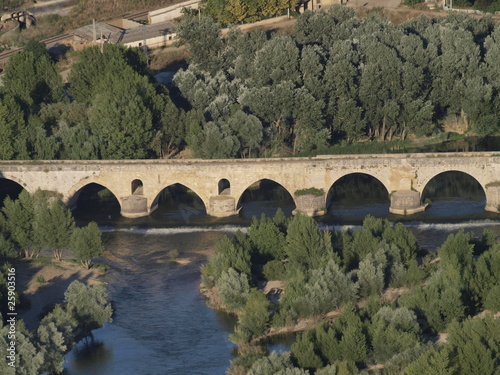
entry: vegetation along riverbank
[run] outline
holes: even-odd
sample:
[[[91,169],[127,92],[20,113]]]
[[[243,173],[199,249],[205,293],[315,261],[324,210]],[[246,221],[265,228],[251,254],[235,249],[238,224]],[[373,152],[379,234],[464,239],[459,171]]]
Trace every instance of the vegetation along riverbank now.
[[[462,231],[450,235],[434,254],[419,248],[414,236],[401,224],[392,225],[386,220],[367,216],[361,228],[353,231],[332,232],[321,229],[313,219],[300,215],[288,220],[279,210],[275,217],[254,219],[247,233],[237,233],[233,239],[223,238],[216,245],[214,254],[202,269],[202,288],[208,296],[210,305],[238,314],[238,323],[230,339],[238,345],[239,355],[232,363],[229,374],[415,374],[434,373],[439,368],[448,374],[495,374],[499,367],[500,297],[500,244],[487,229],[479,240]],[[299,331],[289,352],[268,354],[261,344],[274,332]]]
[[[7,197],[0,211],[0,244],[2,263],[0,270],[1,323],[0,334],[0,349],[7,354],[7,348],[14,347],[14,360],[2,355],[0,359],[1,374],[37,374],[41,373],[58,374],[63,370],[64,356],[79,340],[91,334],[91,330],[99,327],[112,318],[112,310],[106,289],[98,280],[103,268],[92,267],[92,258],[101,255],[104,250],[99,229],[94,222],[80,228],[76,227],[72,214],[61,201],[40,191],[31,195],[24,190],[15,201]],[[10,291],[15,292],[16,303],[12,305],[6,303]],[[12,334],[10,322],[13,318],[15,330]]]

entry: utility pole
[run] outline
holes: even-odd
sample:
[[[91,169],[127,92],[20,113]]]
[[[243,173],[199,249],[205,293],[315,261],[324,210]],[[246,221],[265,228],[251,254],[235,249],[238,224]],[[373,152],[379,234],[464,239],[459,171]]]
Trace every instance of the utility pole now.
[[[93,44],[96,45],[96,23],[94,18],[93,21]]]
[[[147,50],[147,29],[146,25],[143,24],[142,26],[143,38],[143,51],[145,55],[147,64],[148,67],[149,65],[149,60]]]

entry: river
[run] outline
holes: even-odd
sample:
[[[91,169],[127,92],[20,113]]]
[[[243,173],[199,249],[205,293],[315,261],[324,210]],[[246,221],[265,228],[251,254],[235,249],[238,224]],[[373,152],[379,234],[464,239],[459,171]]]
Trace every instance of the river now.
[[[235,322],[233,317],[210,310],[197,288],[200,280],[199,268],[207,259],[215,242],[224,235],[230,235],[248,226],[252,215],[273,214],[280,206],[288,216],[294,207],[290,196],[275,184],[265,181],[257,188],[248,190],[242,200],[243,207],[239,217],[220,219],[208,218],[196,198],[178,186],[165,192],[160,208],[149,217],[138,219],[119,218],[116,203],[112,201],[96,204],[90,196],[87,202],[83,193],[83,208],[75,213],[80,223],[97,220],[102,230],[107,252],[99,261],[109,265],[110,269],[103,279],[107,284],[115,312],[112,322],[93,332],[93,339],[80,342],[66,357],[66,374],[75,375],[195,374],[206,375],[224,374],[233,358],[234,346],[228,339]],[[391,222],[402,221],[416,236],[421,247],[434,250],[451,234],[462,228],[479,236],[484,228],[490,228],[496,236],[500,236],[500,219],[498,214],[484,212],[484,194],[479,186],[462,175],[451,173],[429,184],[422,196],[431,198],[432,203],[426,212],[405,218],[389,214],[387,192],[375,182],[362,175],[349,177],[329,192],[333,204],[329,207],[332,213],[319,219],[321,226],[338,230],[358,227],[367,214],[388,218]],[[178,249],[182,263],[172,263],[168,260],[167,251]]]

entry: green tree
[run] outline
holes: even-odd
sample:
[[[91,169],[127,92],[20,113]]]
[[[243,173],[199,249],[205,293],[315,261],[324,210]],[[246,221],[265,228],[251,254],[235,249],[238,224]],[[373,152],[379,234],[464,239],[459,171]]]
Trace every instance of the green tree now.
[[[302,265],[307,268],[313,269],[318,268],[326,262],[333,254],[327,252],[328,247],[325,243],[325,239],[320,231],[317,223],[312,218],[299,214],[294,217],[288,226],[288,232],[286,238],[287,244],[285,248],[285,252],[291,262],[295,262]]]
[[[44,358],[43,362],[42,371],[51,374],[59,374],[63,372],[64,355],[68,348],[64,343],[64,338],[62,333],[58,329],[54,323],[48,323],[40,324],[37,333],[39,344],[39,349]]]
[[[156,93],[153,87],[146,78],[142,77],[127,66],[123,66],[119,74],[109,69],[99,85],[100,89],[92,99],[92,105],[89,110],[89,124],[92,134],[96,137],[100,159],[138,159],[145,158],[152,138],[153,115],[149,101],[153,100]]]
[[[119,71],[126,65],[140,75],[145,75],[147,66],[143,52],[133,48],[128,48],[122,45],[106,43],[101,48],[97,46],[86,48],[78,53],[79,61],[73,64],[68,78],[69,84],[69,95],[78,102],[83,103],[90,104],[95,95],[100,92],[100,86],[109,69]]]
[[[375,315],[372,320],[372,324],[370,328],[372,340],[371,338],[375,358],[379,362],[385,362],[395,355],[404,351],[412,348],[419,342],[420,330],[415,313],[406,308],[401,308],[393,309],[389,307],[382,307]]]
[[[213,74],[219,70],[222,65],[222,58],[221,58],[223,43],[221,39],[219,26],[213,21],[211,17],[202,14],[201,17],[191,16],[185,17],[175,30],[177,36],[182,43],[187,44],[192,57],[191,62],[197,65],[202,69]],[[226,1],[218,1],[222,5],[219,9],[219,14],[222,18],[227,12]]]
[[[34,258],[38,253],[39,249],[35,246],[36,242],[34,236],[34,228],[35,206],[34,198],[24,189],[20,194],[17,200],[14,201],[8,197],[4,200],[4,205],[1,211],[3,216],[2,222],[3,221],[5,230],[8,234],[9,238],[15,245],[20,252],[24,252],[24,255],[28,258]]]
[[[499,355],[500,351],[500,324],[498,320],[489,315],[483,318],[470,318],[461,323],[455,322],[450,325],[448,331],[449,335],[448,340],[450,344],[455,350],[457,354],[456,358],[458,367],[458,373],[490,375],[497,374],[500,363]]]
[[[296,361],[299,366],[303,368],[317,369],[323,367],[323,362],[320,357],[316,354],[314,340],[315,342],[314,333],[311,331],[305,331],[297,337],[295,341],[291,347],[291,352],[293,357]]]
[[[87,286],[75,279],[68,287],[64,294],[64,299],[68,306],[67,308],[72,311],[80,326],[84,327],[86,329],[93,329],[101,326],[106,322],[112,322],[112,308],[109,302],[108,294],[104,286],[102,285]]]
[[[90,268],[92,258],[97,257],[103,254],[105,250],[102,240],[102,236],[97,224],[94,222],[90,222],[87,226],[80,228],[75,228],[70,239],[70,246],[76,259],[81,262],[84,267]]]
[[[245,337],[247,341],[260,336],[265,333],[269,325],[270,311],[269,312],[270,303],[266,296],[259,289],[251,288],[248,298],[243,308],[239,317],[238,325],[235,329],[235,333],[232,338],[235,339]]]
[[[231,310],[237,310],[243,307],[247,303],[250,293],[250,287],[248,281],[248,275],[243,273],[239,273],[230,267],[227,271],[223,271],[217,281],[218,292],[222,302],[226,306]]]
[[[273,219],[268,218],[263,214],[260,219],[254,218],[252,219],[252,223],[247,233],[250,240],[257,251],[263,258],[282,260],[285,255],[284,249],[286,244],[285,235],[280,230],[278,226],[274,223]]]
[[[34,234],[39,245],[52,250],[54,255],[54,259],[61,261],[64,251],[68,246],[70,242],[71,232],[73,231],[75,224],[71,211],[59,200],[54,200],[51,204],[40,206],[35,211],[35,215]]]
[[[19,102],[26,112],[35,111],[40,104],[46,102],[52,102],[62,99],[63,87],[62,79],[50,58],[44,44],[40,42],[31,42],[24,50],[14,54],[9,60],[9,63],[5,70],[5,75],[3,78],[3,88],[5,92]]]
[[[433,346],[427,351],[419,356],[417,360],[405,368],[404,374],[409,375],[418,375],[422,374],[437,375],[451,375],[455,373],[450,357],[449,351],[446,347],[441,350],[436,350]]]
[[[255,361],[248,372],[248,375],[274,375],[280,371],[290,368],[293,368],[293,365],[291,361],[289,352],[285,352],[279,353],[273,350],[269,355],[261,358]]]
[[[27,331],[22,321],[17,321],[16,326],[15,344],[16,358],[15,367],[13,368],[5,364],[6,357],[2,355],[0,360],[0,364],[2,364],[2,371],[5,371],[5,375],[38,375],[42,369],[44,362],[44,357],[42,352],[35,346],[32,335]],[[11,341],[8,336],[9,326],[7,325],[0,328],[0,346],[4,353],[6,353]]]
[[[19,138],[26,138],[26,128],[24,120],[24,116],[21,108],[11,96],[5,95],[3,98],[0,94],[0,159],[5,160],[10,160],[18,157],[22,157],[26,155],[25,147]]]

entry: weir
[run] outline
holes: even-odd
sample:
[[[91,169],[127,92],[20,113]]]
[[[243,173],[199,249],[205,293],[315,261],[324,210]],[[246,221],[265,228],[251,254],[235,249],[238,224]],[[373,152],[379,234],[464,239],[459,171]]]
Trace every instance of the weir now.
[[[60,193],[66,203],[73,206],[82,188],[93,183],[106,187],[119,201],[122,216],[135,217],[147,216],[157,208],[159,194],[167,187],[177,184],[183,185],[199,196],[209,216],[222,217],[236,215],[239,211],[238,203],[244,191],[255,182],[265,179],[278,183],[293,196],[297,211],[313,216],[325,214],[327,206],[327,193],[334,183],[343,177],[356,173],[366,174],[380,181],[387,190],[391,202],[390,211],[395,214],[408,215],[424,210],[425,206],[421,201],[422,192],[429,181],[440,173],[451,171],[463,172],[474,178],[483,188],[486,198],[486,210],[498,212],[500,205],[500,155],[489,152],[468,153],[375,154],[359,155],[323,155],[315,157],[303,158],[236,159],[226,160],[175,159],[165,160],[41,161],[0,161],[0,178],[14,181],[31,193],[39,189]],[[324,191],[324,195],[296,195],[297,191],[312,188]]]

